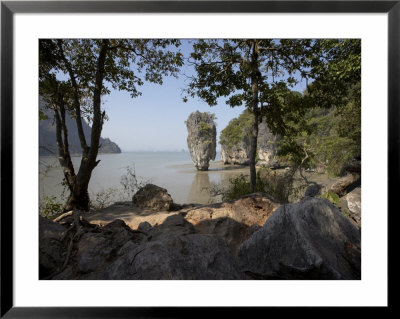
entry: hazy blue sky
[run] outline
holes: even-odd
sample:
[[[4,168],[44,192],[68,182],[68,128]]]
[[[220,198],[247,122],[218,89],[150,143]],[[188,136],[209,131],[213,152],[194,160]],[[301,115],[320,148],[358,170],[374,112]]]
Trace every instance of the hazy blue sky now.
[[[181,71],[182,75],[177,79],[173,77],[164,78],[164,85],[145,83],[140,89],[142,96],[132,99],[128,92],[116,91],[107,96],[103,96],[103,107],[107,112],[109,120],[104,123],[102,136],[107,137],[118,144],[123,151],[135,151],[139,150],[148,151],[187,150],[187,129],[184,122],[188,117],[190,113],[197,110],[201,112],[210,112],[216,114],[217,132],[217,142],[220,133],[232,118],[236,118],[245,108],[239,107],[232,108],[225,104],[225,100],[221,98],[218,105],[211,107],[197,98],[191,99],[185,103],[182,99],[182,89],[186,86],[184,74],[189,74],[193,72],[188,66],[184,66]],[[191,46],[187,41],[183,41],[182,51],[185,55],[189,54]],[[306,83],[302,83],[295,88],[302,92]],[[218,144],[217,149],[221,148]]]

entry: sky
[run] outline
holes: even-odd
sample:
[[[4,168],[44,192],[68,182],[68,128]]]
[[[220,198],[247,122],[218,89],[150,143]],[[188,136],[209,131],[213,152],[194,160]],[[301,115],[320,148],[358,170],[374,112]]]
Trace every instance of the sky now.
[[[104,122],[102,136],[110,138],[113,142],[117,143],[123,152],[136,151],[175,151],[188,150],[186,139],[188,134],[185,122],[190,114],[196,111],[212,113],[216,115],[217,141],[222,130],[226,127],[230,120],[239,116],[245,108],[244,106],[232,108],[226,104],[224,98],[219,99],[218,105],[212,107],[198,98],[189,98],[188,102],[183,102],[182,91],[187,85],[187,81],[184,75],[193,74],[193,70],[185,64],[181,69],[179,78],[165,77],[163,85],[145,83],[139,90],[143,93],[139,97],[131,98],[128,92],[120,91],[113,91],[108,95],[102,98],[103,108],[107,113],[109,120]],[[192,46],[184,39],[181,47],[183,55],[188,56]],[[302,91],[306,83],[300,83],[294,90]],[[217,144],[218,152],[221,145]]]

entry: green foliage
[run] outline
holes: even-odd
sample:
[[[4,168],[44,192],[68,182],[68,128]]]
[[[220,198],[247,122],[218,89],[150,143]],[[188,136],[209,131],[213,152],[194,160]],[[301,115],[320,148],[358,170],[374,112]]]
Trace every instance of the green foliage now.
[[[216,119],[215,114],[214,114],[207,112],[203,112],[195,111],[197,112],[192,112],[189,116],[187,121],[185,121],[186,126],[189,120],[189,122],[195,121],[196,125],[196,129],[198,130],[199,136],[204,144],[210,144],[214,142],[215,125],[216,125],[214,121]]]
[[[292,127],[291,134],[285,135],[280,143],[279,154],[284,157],[295,165],[304,168],[324,168],[330,175],[335,176],[339,175],[342,168],[345,165],[353,158],[361,154],[361,105],[357,99],[352,97],[352,93],[349,92],[348,103],[340,107],[333,107],[329,109],[316,107],[308,110],[304,115],[301,121],[294,122],[289,120],[287,125]]]
[[[339,196],[335,193],[331,191],[325,193],[320,197],[328,199],[331,202],[335,205],[337,205],[339,201]]]
[[[257,180],[255,189],[252,193],[250,186],[249,176],[241,174],[238,176],[234,177],[229,180],[229,185],[224,189],[215,185],[211,190],[211,194],[215,196],[217,195],[221,195],[223,200],[235,200],[243,196],[256,192],[261,192],[265,193],[274,200],[281,203],[288,203],[291,197],[297,197],[301,192],[305,185],[294,187],[294,171],[291,170],[280,174],[275,172],[268,168],[260,168],[257,172]]]
[[[244,111],[239,117],[231,120],[225,128],[221,131],[220,136],[220,141],[219,139],[220,144],[228,148],[226,149],[230,149],[237,144],[246,137],[250,138],[250,133],[253,121],[254,115],[248,111]]]
[[[333,106],[339,107],[348,103],[348,98],[351,92],[353,98],[360,99],[360,90],[354,90],[354,85],[360,84],[361,78],[361,39],[321,39],[316,41],[315,48],[321,53],[319,57],[314,57],[312,62],[313,66],[311,71],[312,75],[316,80],[306,89],[319,107],[329,108]]]
[[[39,203],[39,214],[42,216],[50,219],[55,217],[57,215],[61,214],[63,211],[64,205],[63,201],[55,196],[45,196],[43,197],[42,197]]]
[[[206,139],[205,142],[209,142],[210,143],[212,142],[213,132],[213,127],[209,124],[205,122],[200,122],[198,127],[200,135],[201,136],[205,139]]]
[[[326,169],[330,175],[338,175],[341,169],[350,159],[361,154],[361,87],[360,83],[361,77],[361,42],[357,39],[320,39],[313,43],[313,54],[307,58],[311,60],[310,76],[315,79],[307,88],[302,97],[292,96],[290,100],[286,99],[282,104],[281,110],[275,111],[283,115],[274,118],[283,119],[285,123],[268,123],[273,131],[279,131],[283,138],[280,144],[280,155],[284,157],[300,168],[312,168],[317,166]]]
[[[39,120],[47,120],[49,118],[48,115],[46,115],[42,109],[39,109]]]
[[[225,200],[235,200],[245,195],[252,193],[251,191],[249,177],[245,175],[242,174],[238,176],[230,179],[228,188],[222,193],[222,199]],[[260,183],[256,183],[256,187],[254,191],[255,192],[259,192],[263,191],[263,187]]]

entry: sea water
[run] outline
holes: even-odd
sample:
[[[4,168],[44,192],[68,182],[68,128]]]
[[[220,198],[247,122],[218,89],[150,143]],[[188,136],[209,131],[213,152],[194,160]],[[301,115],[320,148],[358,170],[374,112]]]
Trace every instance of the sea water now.
[[[93,196],[97,193],[112,188],[122,189],[121,178],[126,175],[128,167],[135,172],[138,181],[147,182],[166,188],[168,192],[172,197],[175,203],[193,203],[206,204],[214,201],[218,198],[212,196],[211,189],[216,185],[226,186],[231,178],[242,174],[249,175],[249,167],[223,165],[219,153],[214,161],[210,161],[209,171],[197,171],[188,152],[180,152],[125,152],[118,154],[99,154],[97,159],[101,161],[93,171],[89,186],[89,193]],[[55,196],[60,197],[63,190],[61,183],[63,178],[62,170],[56,157],[40,157],[39,166],[39,196]],[[74,167],[77,173],[81,159],[79,155],[72,157]]]

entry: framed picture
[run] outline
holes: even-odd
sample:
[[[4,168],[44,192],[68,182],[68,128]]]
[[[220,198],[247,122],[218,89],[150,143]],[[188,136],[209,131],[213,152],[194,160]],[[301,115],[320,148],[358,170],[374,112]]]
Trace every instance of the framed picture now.
[[[311,307],[376,307],[389,308],[388,238],[389,212],[396,212],[395,186],[399,181],[399,120],[400,24],[400,1],[2,1],[1,6],[1,288],[1,317],[63,317],[94,318],[117,317],[189,317],[194,311],[205,315],[211,310],[218,315],[223,315],[229,306],[244,314],[261,307],[286,307],[298,311]],[[190,39],[361,39],[361,98],[363,211],[361,280],[299,280],[234,280],[39,280],[38,251],[38,139],[39,39],[180,39],[184,42]]]

